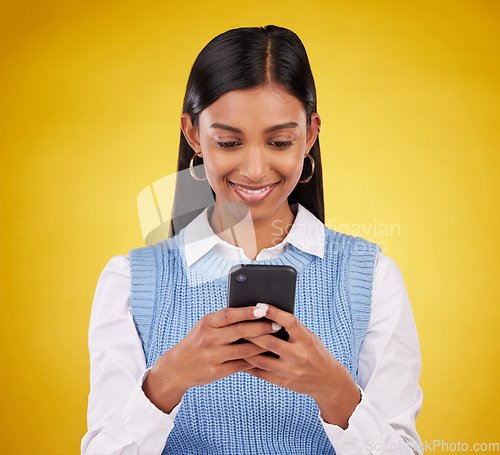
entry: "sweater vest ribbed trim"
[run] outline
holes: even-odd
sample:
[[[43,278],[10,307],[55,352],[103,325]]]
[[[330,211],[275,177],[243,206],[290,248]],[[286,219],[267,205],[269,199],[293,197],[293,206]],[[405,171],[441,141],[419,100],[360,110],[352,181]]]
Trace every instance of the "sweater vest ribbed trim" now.
[[[148,367],[152,366],[160,356],[183,338],[201,317],[226,306],[228,272],[232,266],[239,263],[292,265],[297,271],[297,287],[294,313],[305,326],[317,335],[325,346],[348,370],[356,381],[359,351],[368,326],[370,317],[375,257],[380,247],[374,243],[331,230],[325,226],[325,250],[323,258],[305,252],[290,244],[288,249],[277,258],[255,261],[232,261],[211,250],[188,268],[184,253],[184,229],[177,235],[157,244],[130,251],[131,281],[132,290],[131,313],[142,341]],[[293,392],[247,374],[240,372],[206,385],[189,389],[185,395],[163,453],[191,453],[208,454],[215,453],[276,454],[293,453],[335,454],[318,418],[318,407],[311,397]]]

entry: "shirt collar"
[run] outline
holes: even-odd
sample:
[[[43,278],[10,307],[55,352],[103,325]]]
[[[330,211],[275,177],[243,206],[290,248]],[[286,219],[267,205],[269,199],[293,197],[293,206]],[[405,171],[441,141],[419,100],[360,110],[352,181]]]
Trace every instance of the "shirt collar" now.
[[[307,253],[323,258],[324,253],[325,231],[324,224],[302,205],[297,203],[298,209],[294,222],[287,235],[281,243],[275,246],[265,249],[267,250],[283,248],[289,243]],[[188,225],[185,229],[185,252],[187,265],[190,266],[209,251],[216,245],[224,248],[241,249],[223,240],[215,234],[208,221],[208,211],[210,207],[208,207],[192,221]]]

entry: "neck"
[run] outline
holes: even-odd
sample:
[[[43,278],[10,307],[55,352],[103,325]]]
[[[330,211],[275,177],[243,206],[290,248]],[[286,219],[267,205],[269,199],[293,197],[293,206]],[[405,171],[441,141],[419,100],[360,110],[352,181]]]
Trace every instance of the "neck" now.
[[[269,217],[254,220],[251,215],[251,211],[248,209],[246,214],[239,217],[235,213],[216,201],[216,205],[211,210],[208,215],[210,224],[215,233],[223,240],[244,250],[246,256],[254,261],[260,250],[272,247],[282,242],[287,235],[295,219],[297,211],[297,206],[290,207],[287,201]]]

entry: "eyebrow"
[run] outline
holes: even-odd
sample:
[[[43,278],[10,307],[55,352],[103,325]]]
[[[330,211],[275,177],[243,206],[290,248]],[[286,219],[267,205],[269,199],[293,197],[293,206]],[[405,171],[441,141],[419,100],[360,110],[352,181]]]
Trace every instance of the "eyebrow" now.
[[[282,124],[273,126],[268,128],[263,133],[267,133],[282,129],[289,128],[295,128],[299,126],[298,123],[294,122],[289,122]],[[240,130],[240,129],[219,123],[215,123],[211,125],[210,124],[210,128],[216,128],[225,130],[241,134],[244,132]]]

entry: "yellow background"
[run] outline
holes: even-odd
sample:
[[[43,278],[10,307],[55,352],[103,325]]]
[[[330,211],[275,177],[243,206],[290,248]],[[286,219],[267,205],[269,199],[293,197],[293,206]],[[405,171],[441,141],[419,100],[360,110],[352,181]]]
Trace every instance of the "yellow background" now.
[[[430,1],[218,1],[164,2],[19,0],[2,3],[0,12],[1,244],[0,296],[2,304],[1,423],[2,453],[76,454],[86,429],[86,410],[89,381],[87,334],[92,299],[98,277],[109,258],[143,245],[136,205],[137,194],[151,183],[175,171],[182,101],[190,68],[198,52],[214,36],[233,27],[275,24],[291,28],[302,38],[309,55],[318,90],[318,110],[323,120],[321,133],[327,225],[345,225],[341,230],[372,229],[365,238],[380,242],[403,272],[416,320],[422,349],[424,405],[417,424],[422,439],[452,442],[499,442],[499,410],[499,241],[499,2],[494,0]],[[398,225],[400,231],[372,234],[384,225]]]

